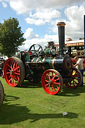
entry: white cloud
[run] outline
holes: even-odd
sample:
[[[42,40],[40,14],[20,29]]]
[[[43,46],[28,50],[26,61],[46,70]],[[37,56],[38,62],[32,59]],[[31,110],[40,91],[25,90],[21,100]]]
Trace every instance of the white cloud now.
[[[79,38],[83,38],[84,36],[84,20],[85,10],[85,6],[81,5],[82,6],[73,6],[69,7],[64,10],[65,18],[65,19],[61,17],[60,19],[57,19],[53,21],[54,20],[51,21],[52,29],[51,27],[52,32],[57,33],[58,33],[58,28],[57,30],[56,24],[59,22],[65,22],[66,23],[65,28],[65,34],[66,40],[68,38],[72,38],[74,40],[78,40]]]
[[[35,13],[31,12],[29,13],[29,17],[25,19],[27,23],[37,25],[37,26],[44,25],[46,23],[52,22],[51,21],[51,20],[57,17],[60,17],[60,12],[56,10],[52,9],[48,9],[42,10],[38,9]]]
[[[2,4],[5,9],[7,6],[7,2],[9,2],[9,0],[0,0],[0,1]]]
[[[38,44],[42,46],[44,50],[45,45],[46,46],[48,45],[46,44],[50,41],[54,41],[56,44],[58,40],[58,35],[48,35],[46,34],[43,38],[39,38],[29,39],[28,41],[28,39],[23,43],[25,44],[21,46],[18,48],[22,51],[23,50],[29,50],[30,46],[34,44]]]
[[[35,35],[32,28],[28,28],[25,33],[24,35],[26,39],[30,39],[37,38],[40,36],[37,34]]]
[[[66,34],[68,38],[69,36],[73,38],[74,39],[80,39],[78,38],[85,36],[83,35],[84,31],[83,33],[84,29],[83,30],[84,26],[84,22],[85,8],[84,6],[79,6],[81,7],[76,6],[72,6],[66,9],[65,10],[65,15],[67,16],[68,20],[67,22],[66,20]]]
[[[5,9],[7,6],[7,5],[4,1],[2,4]]]
[[[57,42],[58,41],[58,37],[56,33],[56,35],[47,35],[47,33],[44,37],[46,41],[52,41]]]
[[[52,1],[48,0],[10,0],[10,6],[15,10],[17,10],[15,11],[19,14],[26,14],[31,11],[34,10],[39,9],[43,9],[54,8],[52,9],[64,7],[68,5],[77,4],[82,4],[80,3],[85,1],[83,0],[62,0],[64,1],[60,0],[50,0]]]
[[[30,17],[42,19],[47,21],[48,22],[52,19],[58,17],[60,17],[60,12],[55,9],[43,9],[45,10],[41,9],[37,9],[39,10],[36,10],[36,12],[32,14],[32,12],[30,13]]]
[[[46,23],[42,20],[44,19],[36,19],[38,20],[31,18],[27,18],[25,19],[28,24],[33,24],[38,26],[43,25]]]

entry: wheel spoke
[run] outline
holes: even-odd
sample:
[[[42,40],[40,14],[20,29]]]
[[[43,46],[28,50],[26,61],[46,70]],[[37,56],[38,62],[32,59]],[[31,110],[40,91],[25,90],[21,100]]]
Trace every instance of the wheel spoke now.
[[[34,48],[34,52],[35,50],[35,44],[33,48]]]
[[[53,81],[56,76],[55,74],[52,79]],[[57,78],[58,80],[60,79],[58,78]]]
[[[11,67],[8,63],[7,65],[11,70]]]
[[[10,74],[10,72],[6,72],[6,74]]]
[[[19,81],[19,76],[15,75],[14,77],[17,82]]]
[[[45,80],[45,82],[48,82],[48,80]]]
[[[53,88],[55,92],[56,90],[53,84],[52,83],[52,88]]]
[[[40,47],[39,47],[37,51],[41,50],[40,49]]]
[[[17,75],[17,81],[21,80],[20,79]]]
[[[55,87],[54,90],[56,91]]]
[[[76,74],[72,76],[74,78],[78,76],[78,74]]]
[[[14,68],[14,72],[15,71],[19,69],[19,65],[18,67]]]
[[[57,88],[58,90],[59,88],[58,84],[57,86],[56,84]]]
[[[12,78],[11,77],[8,81],[11,83]]]
[[[15,79],[13,79],[12,83],[15,85]]]
[[[13,73],[16,75],[20,75],[20,73],[16,72]]]
[[[13,66],[14,62],[15,61],[11,60],[11,68],[13,71]]]
[[[48,77],[50,81],[51,80],[50,75],[49,73]]]
[[[52,86],[51,92],[53,92],[53,88]]]
[[[9,67],[8,71],[10,72],[11,70]]]
[[[53,82],[55,83],[54,84],[59,85],[61,84],[57,82]]]
[[[13,69],[15,69],[15,64],[16,66],[15,62],[13,65]]]
[[[73,80],[74,84],[78,84],[79,83],[74,80],[74,82]]]
[[[11,70],[13,70],[13,65],[11,65]]]
[[[46,74],[46,78],[49,79],[48,74]]]
[[[50,89],[50,85],[49,84],[45,84],[45,87],[48,89]],[[48,87],[47,88],[47,86],[48,86]]]
[[[50,75],[48,74],[46,76],[50,81]]]

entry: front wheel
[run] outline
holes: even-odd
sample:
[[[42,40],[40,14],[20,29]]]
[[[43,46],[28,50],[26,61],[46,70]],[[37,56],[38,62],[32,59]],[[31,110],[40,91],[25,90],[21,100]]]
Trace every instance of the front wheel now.
[[[42,86],[47,93],[53,95],[57,94],[61,89],[63,85],[63,81],[62,77],[59,72],[53,69],[49,69],[45,71],[42,76],[41,81],[42,82]]]

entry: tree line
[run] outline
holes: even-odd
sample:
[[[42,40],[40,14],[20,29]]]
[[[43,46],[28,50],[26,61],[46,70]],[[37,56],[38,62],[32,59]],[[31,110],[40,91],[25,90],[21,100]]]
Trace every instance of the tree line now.
[[[19,21],[15,18],[9,18],[8,20],[4,20],[4,22],[2,23],[0,23],[0,53],[9,57],[15,55],[15,54],[18,50],[18,46],[22,45],[25,40],[24,36],[23,38],[24,33],[21,31],[21,27],[19,25]]]

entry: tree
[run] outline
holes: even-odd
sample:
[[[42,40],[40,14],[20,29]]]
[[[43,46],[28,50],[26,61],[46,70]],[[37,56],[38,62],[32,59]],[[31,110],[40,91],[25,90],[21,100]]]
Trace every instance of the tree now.
[[[11,19],[6,20],[5,19],[3,24],[0,23],[0,52],[5,55],[9,57],[14,55],[18,50],[18,46],[22,45],[22,44],[25,40],[25,38],[23,38],[23,34],[25,33],[22,33],[21,28],[19,25],[19,23],[17,19],[15,18],[11,18],[13,19],[9,18]]]

